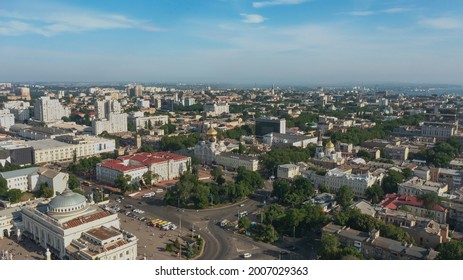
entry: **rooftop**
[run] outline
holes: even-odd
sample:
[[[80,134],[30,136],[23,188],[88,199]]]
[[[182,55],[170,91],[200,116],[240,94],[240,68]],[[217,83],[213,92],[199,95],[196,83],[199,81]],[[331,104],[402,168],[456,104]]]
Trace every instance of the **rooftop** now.
[[[26,142],[35,150],[41,150],[52,149],[62,147],[68,147],[71,145],[66,143],[65,143],[51,139],[46,139],[44,140],[40,140],[30,141]]]
[[[424,208],[423,201],[418,200],[416,196],[412,196],[393,194],[387,194],[386,197],[379,205],[387,208],[395,210],[400,208],[400,206],[411,206],[415,207]],[[446,210],[445,208],[439,205],[434,205],[432,210],[440,212],[445,212]]]

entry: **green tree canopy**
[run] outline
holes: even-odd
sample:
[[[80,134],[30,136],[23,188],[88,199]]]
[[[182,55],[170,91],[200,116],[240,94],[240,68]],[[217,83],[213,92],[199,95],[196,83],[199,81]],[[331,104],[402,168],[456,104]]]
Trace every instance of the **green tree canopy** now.
[[[352,191],[351,187],[347,186],[341,186],[341,187],[337,193],[336,196],[336,200],[338,204],[345,208],[351,205],[353,201],[354,195]]]

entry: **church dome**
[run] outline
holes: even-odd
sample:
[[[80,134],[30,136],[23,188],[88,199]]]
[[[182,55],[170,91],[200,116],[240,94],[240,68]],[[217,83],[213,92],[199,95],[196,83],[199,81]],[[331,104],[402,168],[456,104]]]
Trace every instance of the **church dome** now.
[[[331,140],[326,144],[326,148],[330,149],[334,148],[334,145],[331,141]]]
[[[82,195],[74,192],[67,188],[65,191],[51,200],[49,204],[50,212],[57,213],[67,213],[83,209],[86,205],[86,198]]]
[[[218,133],[215,129],[211,127],[207,132],[207,136],[214,136],[214,137],[218,135]]]

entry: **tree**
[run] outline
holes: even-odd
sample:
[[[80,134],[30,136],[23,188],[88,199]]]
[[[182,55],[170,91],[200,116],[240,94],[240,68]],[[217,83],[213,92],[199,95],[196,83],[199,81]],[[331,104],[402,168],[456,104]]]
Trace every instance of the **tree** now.
[[[212,171],[211,170],[211,175],[215,181],[217,181],[219,177],[223,176],[223,171],[221,167],[214,167]]]
[[[330,193],[330,192],[329,188],[325,185],[321,185],[318,187],[318,191],[321,193]]]
[[[152,171],[149,170],[143,174],[142,177],[144,184],[145,185],[151,185],[152,183],[153,178],[153,174]]]
[[[365,193],[368,199],[371,200],[373,204],[377,204],[377,203],[381,202],[384,197],[384,193],[382,187],[376,184],[369,188],[368,187]]]
[[[22,192],[18,189],[12,189],[7,192],[7,196],[8,200],[12,203],[16,203],[19,202],[22,196]]]
[[[337,203],[341,205],[344,209],[345,208],[351,205],[353,201],[354,195],[351,188],[348,186],[341,186],[341,187],[337,193],[336,195],[336,199]]]
[[[38,194],[40,197],[49,198],[53,197],[54,194],[52,189],[49,187],[47,183],[42,183],[40,186]]]
[[[326,260],[334,260],[339,259],[339,249],[340,243],[337,237],[331,234],[327,234],[322,236],[321,245],[318,251],[318,255],[319,254],[321,259]]]
[[[439,205],[441,202],[441,198],[435,193],[425,193],[418,196],[418,200],[423,201],[423,203],[426,209],[432,209],[435,205]]]
[[[238,222],[238,226],[239,228],[244,230],[248,230],[251,224],[250,220],[246,217],[241,217]]]
[[[383,180],[382,186],[384,193],[389,194],[393,193],[397,193],[398,189],[398,184],[404,181],[404,176],[399,172],[389,169],[388,174]]]
[[[440,245],[437,249],[439,252],[438,259],[443,260],[463,260],[463,243],[459,241],[455,240],[450,241]]]
[[[69,176],[68,185],[71,190],[76,189],[80,187],[80,182],[76,176],[72,174],[69,174]]]
[[[120,189],[122,194],[129,190],[130,186],[131,185],[129,185],[132,179],[133,178],[129,175],[127,175],[119,174],[114,181],[116,187]]]
[[[368,152],[364,150],[360,150],[357,154],[357,158],[358,157],[365,159],[363,160],[370,161],[374,159],[372,155]]]
[[[148,145],[143,145],[141,148],[141,152],[151,153],[155,152],[154,148],[152,146]]]
[[[0,196],[6,196],[6,194],[8,191],[8,185],[7,180],[2,177],[0,177]]]
[[[272,243],[278,240],[278,234],[272,225],[262,224],[258,224],[254,229],[253,231],[255,239],[259,241],[267,242],[268,243]]]

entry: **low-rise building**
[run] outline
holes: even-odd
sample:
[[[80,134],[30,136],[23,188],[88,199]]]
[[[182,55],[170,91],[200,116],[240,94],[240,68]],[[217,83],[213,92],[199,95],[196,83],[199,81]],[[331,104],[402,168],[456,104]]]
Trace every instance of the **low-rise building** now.
[[[134,260],[137,256],[137,239],[133,234],[120,230],[120,221],[116,211],[106,210],[94,205],[87,203],[85,197],[70,190],[66,191],[52,199],[50,203],[36,207],[28,206],[21,209],[22,222],[17,224],[18,229],[24,237],[31,239],[44,249],[48,248],[52,254],[61,259],[127,259]]]
[[[31,147],[26,142],[22,141],[10,140],[0,142],[0,166],[5,167],[5,166],[14,165],[22,166],[32,164],[33,162],[33,151]]]
[[[157,177],[156,181],[162,181],[171,180],[179,177],[182,173],[186,171],[191,163],[191,158],[189,157],[179,155],[165,152],[158,152],[154,153],[141,153],[120,157],[116,159],[108,159],[96,165],[96,176],[97,180],[113,185],[118,175],[130,175],[132,179],[132,183],[138,183],[142,180],[142,176],[148,171],[151,171]]]
[[[405,209],[409,210],[413,214],[422,217],[431,218],[441,224],[446,223],[447,213],[447,209],[439,205],[435,205],[429,209],[426,208],[423,201],[418,200],[416,196],[412,196],[396,194],[387,194],[386,197],[379,205],[389,209],[395,210],[400,209]]]
[[[22,191],[22,192],[27,191],[34,192],[38,191],[41,184],[46,183],[48,187],[52,189],[53,194],[62,193],[67,185],[69,176],[67,173],[59,172],[47,168],[31,167],[29,168],[21,169],[5,172],[0,172],[0,177],[6,179],[8,189],[18,189]]]
[[[376,183],[380,183],[383,177],[377,177],[370,174],[350,174],[338,168],[335,168],[328,171],[325,176],[325,185],[333,192],[338,192],[342,186],[349,186],[352,190],[353,194],[358,197],[366,197],[366,190],[371,187]]]
[[[336,205],[335,195],[334,194],[326,193],[322,193],[315,196],[311,199],[308,201],[303,203],[309,203],[309,201],[312,205],[319,206],[322,210],[324,212],[330,212]]]
[[[238,167],[242,166],[246,169],[251,171],[255,171],[259,170],[259,162],[258,158],[229,152],[226,152],[216,155],[215,160],[216,164],[224,166],[227,169],[238,169]]]
[[[277,169],[277,178],[291,179],[295,177],[300,175],[300,169],[299,165],[293,164],[286,164],[282,165],[279,165]]]
[[[402,146],[386,145],[384,149],[386,154],[385,156],[394,160],[398,160],[403,161],[408,159],[409,149],[407,146]]]
[[[427,181],[417,177],[414,177],[404,182],[399,184],[398,189],[398,194],[402,195],[417,196],[426,193],[434,193],[441,196],[448,191],[448,185],[445,183]]]
[[[169,120],[167,115],[150,116],[146,116],[141,112],[131,112],[128,118],[128,123],[135,127],[137,130],[140,129],[150,128],[154,127],[158,127],[167,124]]]
[[[331,234],[338,238],[342,246],[355,248],[365,256],[365,257],[383,260],[429,260],[436,259],[438,255],[438,252],[432,249],[428,249],[410,244],[405,244],[401,242],[387,238],[381,237],[379,230],[374,230],[371,232],[363,232],[331,223],[323,228],[323,235]]]

